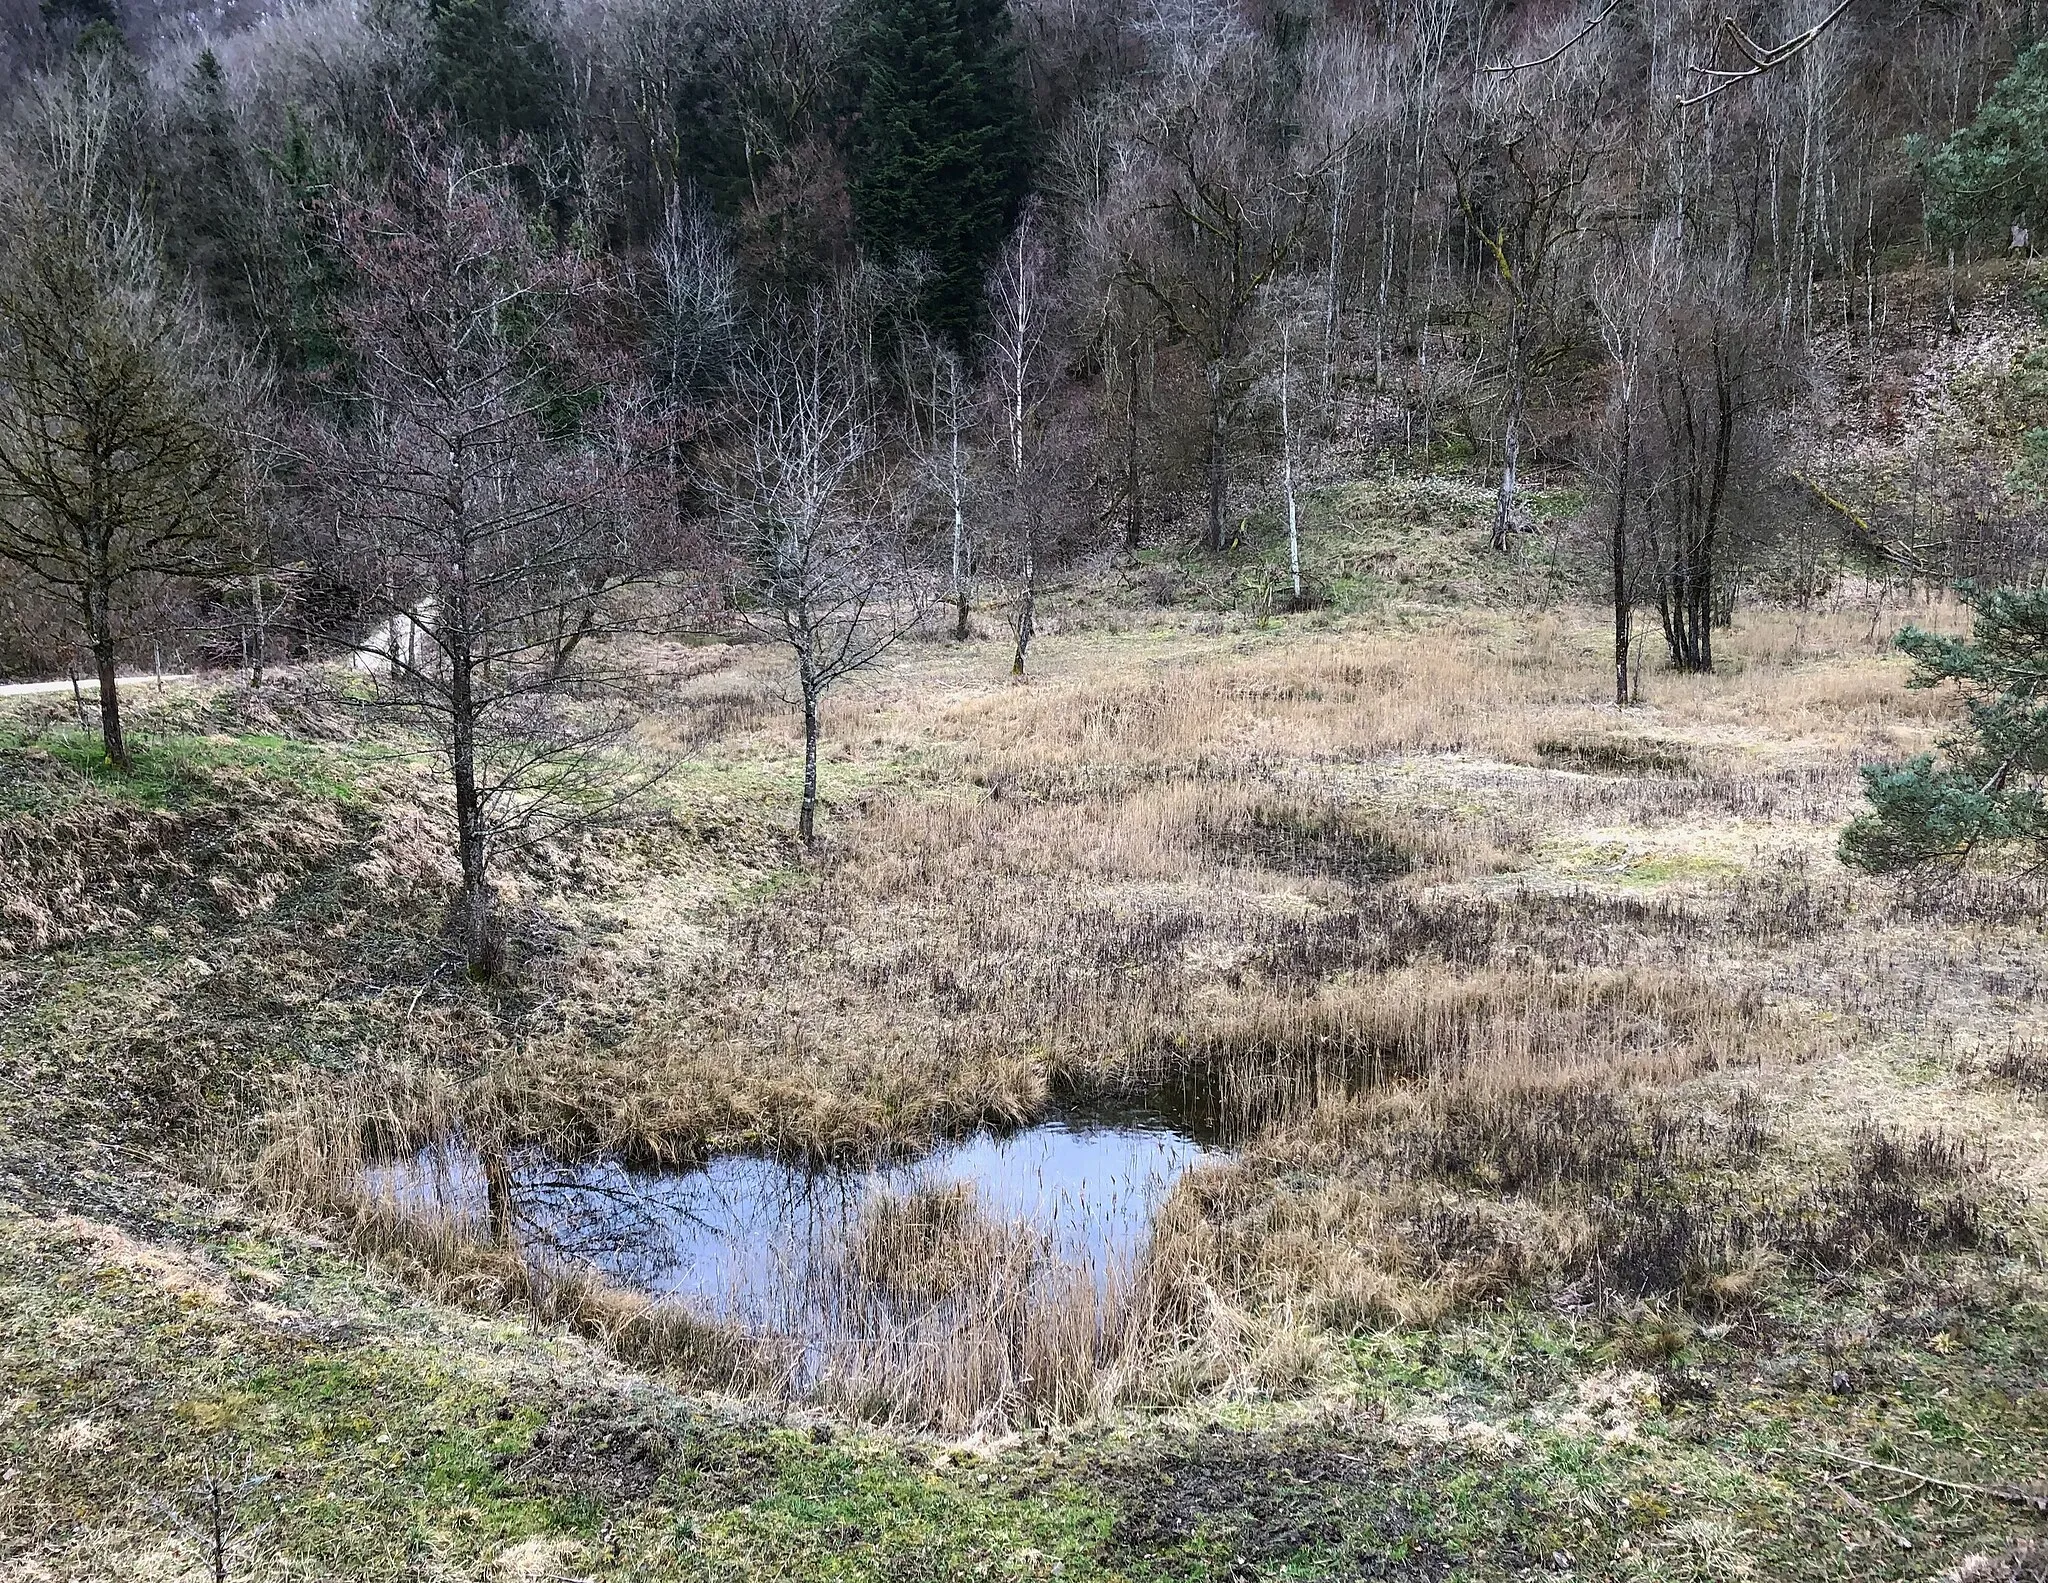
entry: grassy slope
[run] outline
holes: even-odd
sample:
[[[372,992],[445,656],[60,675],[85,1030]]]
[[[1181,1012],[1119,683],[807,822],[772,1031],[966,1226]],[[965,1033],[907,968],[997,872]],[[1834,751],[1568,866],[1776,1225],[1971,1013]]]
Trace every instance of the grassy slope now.
[[[782,1422],[631,1376],[581,1344],[421,1300],[277,1229],[187,1216],[123,1231],[106,1220],[0,1213],[0,1358],[10,1394],[0,1406],[0,1524],[13,1577],[182,1577],[198,1555],[209,1474],[235,1491],[235,1576],[350,1578],[525,1576],[662,1577],[1504,1577],[1568,1569],[1583,1577],[1920,1578],[1935,1558],[2005,1529],[2010,1514],[1932,1489],[1873,1505],[1886,1483],[1806,1454],[1823,1441],[1973,1480],[2024,1478],[2048,1456],[2048,1320],[2038,1304],[2009,1306],[1990,1293],[1915,1294],[1898,1308],[1876,1289],[1828,1306],[1823,1344],[1756,1348],[1698,1339],[1648,1370],[1615,1358],[1615,1343],[1522,1311],[1351,1343],[1343,1376],[1312,1405],[1255,1402],[970,1451]],[[1767,1320],[1803,1332],[1812,1317],[1786,1312]]]
[[[1940,1257],[1827,1283],[1782,1279],[1733,1332],[1660,1309],[1581,1315],[1495,1302],[1428,1328],[1323,1338],[1303,1380],[1270,1394],[1244,1382],[1206,1405],[1117,1415],[1085,1429],[964,1448],[792,1422],[635,1375],[585,1343],[399,1288],[311,1238],[165,1176],[145,1160],[162,1116],[259,1101],[268,1071],[345,1065],[400,1032],[428,1041],[481,1027],[474,993],[444,969],[429,892],[405,878],[430,852],[390,828],[415,788],[391,744],[326,720],[253,720],[218,702],[171,705],[177,731],[132,789],[77,782],[84,755],[60,732],[10,758],[14,852],[117,839],[178,857],[161,891],[76,892],[41,950],[12,915],[18,952],[0,980],[0,1572],[32,1578],[200,1576],[208,1470],[230,1486],[233,1577],[1370,1577],[1919,1578],[2027,1527],[2025,1507],[1857,1470],[1817,1454],[1828,1447],[1967,1483],[2021,1482],[2048,1466],[2048,1335],[2030,1210],[2016,1212],[2014,1256]],[[572,997],[688,956],[726,899],[770,893],[794,872],[772,799],[790,767],[779,718],[750,683],[711,699],[741,731],[677,779],[623,856],[613,840],[560,850],[526,877],[554,912]],[[2040,1194],[2040,1101],[1984,1081],[1966,1059],[2030,1028],[2027,929],[1889,943],[1920,974],[1917,1008],[1899,1012],[1882,982],[1874,1033],[1768,1079],[1784,1157],[1826,1149],[1851,1110],[1982,1136],[2002,1172]],[[1824,855],[1826,828],[1734,819],[1644,821],[1597,810],[1514,851],[1507,880],[1681,896],[1726,883],[1791,844]],[[990,688],[977,659],[923,650],[840,708],[827,783],[845,813],[887,789],[956,794],[959,718],[931,729],[933,707],[974,709]],[[1385,772],[1416,805],[1484,819],[1612,750],[1598,715],[1567,710],[1533,765],[1428,756]],[[1059,685],[1284,651],[1288,635],[1115,617],[1122,631],[1048,639],[1045,660]],[[1637,730],[1653,752],[1801,755],[1747,708],[1739,676],[1699,707],[1675,699]],[[2009,958],[2018,1000],[2003,1008],[1941,978],[1958,954]],[[1507,635],[1599,683],[1594,630]],[[654,729],[698,741],[696,704]],[[1430,575],[1450,593],[1479,560]],[[274,814],[209,823],[224,805]]]

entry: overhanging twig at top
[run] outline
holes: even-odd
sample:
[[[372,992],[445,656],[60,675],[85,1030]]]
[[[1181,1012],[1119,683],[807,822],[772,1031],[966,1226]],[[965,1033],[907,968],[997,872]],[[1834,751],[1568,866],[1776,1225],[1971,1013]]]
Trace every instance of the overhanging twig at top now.
[[[1608,5],[1584,24],[1580,30],[1548,55],[1527,61],[1501,63],[1484,67],[1484,71],[1490,74],[1508,74],[1541,67],[1555,62],[1581,42],[1610,17],[1618,7],[1619,0],[1611,0]]]
[[[1709,100],[1728,88],[1763,75],[1804,53],[1841,19],[1856,0],[1839,0],[1830,12],[1806,30],[1774,45],[1764,45],[1743,29],[1732,16],[1724,16],[1720,30],[1733,39],[1749,65],[1733,70],[1696,66],[1691,69],[1717,81],[1695,95],[1681,95],[1678,102],[1681,107],[1689,107]]]

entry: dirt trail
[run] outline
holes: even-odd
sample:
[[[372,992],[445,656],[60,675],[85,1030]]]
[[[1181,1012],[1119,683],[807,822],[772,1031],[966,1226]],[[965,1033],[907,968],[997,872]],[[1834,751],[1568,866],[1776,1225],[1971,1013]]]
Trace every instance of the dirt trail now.
[[[74,684],[69,678],[59,680],[0,684],[0,698],[25,696],[70,691]],[[144,685],[156,682],[166,683],[194,681],[196,677],[194,673],[165,674],[161,679],[152,674],[120,676],[115,679],[117,687]],[[98,693],[98,678],[80,678],[76,685],[83,691]]]

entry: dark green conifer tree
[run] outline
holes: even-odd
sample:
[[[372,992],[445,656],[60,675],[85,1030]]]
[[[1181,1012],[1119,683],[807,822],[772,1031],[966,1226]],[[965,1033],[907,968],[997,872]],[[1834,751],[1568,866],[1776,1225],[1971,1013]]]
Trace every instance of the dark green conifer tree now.
[[[852,154],[852,201],[861,239],[884,260],[920,254],[931,267],[921,306],[928,323],[964,348],[979,323],[984,275],[1016,215],[1028,185],[1029,111],[1020,80],[1005,0],[870,0],[858,44],[859,99]]]
[[[263,195],[259,169],[241,135],[227,97],[223,70],[211,48],[201,51],[178,99],[168,108],[166,134],[159,156],[168,166],[160,183],[159,202],[168,258],[175,270],[198,279],[214,309],[252,343],[276,328],[270,321],[277,258],[263,231]]]
[[[1899,872],[1934,866],[1959,866],[1981,851],[2030,847],[2033,867],[2048,867],[2048,590],[1963,588],[1975,615],[1971,640],[1951,639],[1908,627],[1897,643],[1915,661],[1914,688],[1954,684],[1963,696],[1965,723],[1941,743],[1941,756],[1923,755],[1903,765],[1874,765],[1863,770],[1870,809],[1845,829],[1839,849],[1845,861],[1874,872]],[[2022,234],[2048,222],[2048,43],[2023,52],[1972,121],[1932,152],[1921,150],[1930,219],[1937,231],[1959,240],[1972,234],[2018,247]],[[2048,427],[2031,427],[2014,483],[2038,488],[2048,469],[2033,473],[2036,458],[2048,458]],[[2039,402],[2048,378],[2037,353],[2016,368],[2015,391]]]
[[[1932,152],[1921,151],[1928,188],[1928,214],[1937,231],[1957,237],[1974,231],[1995,243],[2009,238],[2008,225],[2032,231],[2048,226],[2048,97],[2048,43],[2039,43],[2022,53],[1979,110],[1977,118]]]
[[[2031,845],[2034,866],[2048,865],[2048,666],[2048,592],[2011,589],[1968,593],[1974,606],[1974,635],[1967,642],[1908,628],[1897,641],[1916,663],[1914,688],[1953,683],[1962,691],[1966,724],[1942,742],[1942,757],[1922,756],[1902,766],[1870,766],[1863,773],[1872,810],[1848,825],[1840,845],[1844,861],[1875,872],[1897,872],[1934,864],[1961,864],[1980,850]]]
[[[2048,250],[2048,121],[2048,41],[2025,50],[1987,98],[1974,120],[1933,151],[1919,150],[1927,186],[1927,213],[1934,231],[1954,241],[1975,238],[2033,261]],[[2022,356],[2014,370],[2014,393],[2030,410],[2020,461],[2011,480],[2022,492],[2048,499],[2048,352],[2037,346]],[[2030,262],[2029,297],[2037,313],[2048,323],[2048,295],[2037,262]]]
[[[267,327],[279,362],[289,370],[304,371],[332,368],[348,355],[336,322],[336,308],[346,284],[346,273],[334,249],[332,220],[327,208],[333,185],[330,163],[320,152],[304,119],[294,110],[289,113],[283,147],[262,152],[281,197],[277,244],[281,255],[279,297]]]
[[[537,137],[552,131],[560,119],[563,99],[561,71],[552,49],[527,23],[516,0],[430,0],[429,17],[435,92],[440,103],[468,131],[489,143],[517,136]]]
[[[39,11],[44,27],[60,49],[67,48],[82,56],[123,54],[127,48],[118,7],[113,0],[41,0]]]

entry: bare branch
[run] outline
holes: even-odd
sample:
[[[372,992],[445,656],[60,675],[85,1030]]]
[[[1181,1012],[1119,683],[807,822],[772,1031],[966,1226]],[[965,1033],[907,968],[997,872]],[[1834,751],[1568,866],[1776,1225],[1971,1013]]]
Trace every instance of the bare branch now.
[[[1589,36],[1609,18],[1619,6],[1619,0],[1611,0],[1607,6],[1583,25],[1580,30],[1548,55],[1525,61],[1494,64],[1482,68],[1488,74],[1510,74],[1542,67],[1554,63]]]
[[[1746,68],[1733,70],[1696,66],[1691,69],[1703,75],[1718,80],[1698,94],[1679,97],[1680,107],[1691,107],[1711,99],[1726,89],[1769,72],[1804,53],[1843,17],[1856,0],[1840,0],[1833,10],[1805,31],[1774,45],[1760,44],[1730,16],[1723,17],[1721,31],[1733,39],[1738,49],[1750,63]]]

